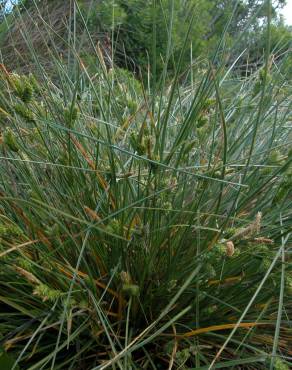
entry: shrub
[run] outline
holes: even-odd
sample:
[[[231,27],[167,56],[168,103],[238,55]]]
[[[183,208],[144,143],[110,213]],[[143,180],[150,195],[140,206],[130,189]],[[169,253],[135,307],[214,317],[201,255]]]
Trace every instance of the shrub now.
[[[208,11],[212,4],[201,1],[192,1],[186,2],[167,0],[163,0],[162,2],[134,0],[126,1],[102,1],[86,7],[81,0],[80,4],[83,9],[91,31],[94,32],[99,26],[106,32],[113,32],[112,37],[118,47],[115,57],[116,62],[131,69],[142,72],[145,77],[147,73],[149,62],[152,66],[155,58],[156,71],[157,79],[163,70],[166,59],[171,58],[168,67],[168,71],[172,76],[175,70],[175,66],[174,62],[179,56],[186,35],[189,31],[189,44],[192,43],[193,57],[194,58],[201,54],[206,46],[204,36],[210,17]],[[190,52],[190,48],[188,47],[183,58],[183,69],[189,65],[191,59]],[[188,30],[191,16],[195,12],[196,15],[190,30]],[[154,27],[158,27],[155,32],[156,38],[155,43],[153,39],[153,31]],[[168,53],[168,41],[171,36],[171,49]],[[172,22],[171,31],[169,27],[172,18]]]

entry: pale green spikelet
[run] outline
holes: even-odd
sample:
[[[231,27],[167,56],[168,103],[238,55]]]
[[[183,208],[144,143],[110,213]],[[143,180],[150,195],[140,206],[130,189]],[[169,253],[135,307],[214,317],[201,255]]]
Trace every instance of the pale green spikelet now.
[[[140,295],[140,289],[138,285],[134,284],[123,284],[122,288],[122,292],[126,295],[132,297],[136,297]]]
[[[227,228],[224,233],[224,237],[225,239],[229,239],[231,238],[240,231],[240,229],[235,227],[230,227],[232,228]]]
[[[22,230],[17,226],[12,224],[10,225],[0,225],[0,238],[16,238],[22,236],[23,234]]]
[[[274,362],[274,370],[289,370],[289,366],[283,362],[283,360],[281,358],[277,357]]]
[[[208,306],[202,310],[202,315],[207,316],[205,317],[209,317],[215,313],[218,309],[219,308],[215,305],[210,305]]]
[[[260,244],[256,246],[256,252],[259,253],[259,252],[264,254],[269,252],[270,251],[269,247],[265,244]],[[252,244],[252,248],[253,250],[255,249],[254,244]]]
[[[33,95],[33,87],[31,83],[29,78],[25,76],[21,76],[14,74],[12,77],[12,82],[15,94],[17,96],[25,103],[29,103],[32,99]]]
[[[270,165],[278,165],[282,164],[282,161],[283,159],[280,152],[278,150],[274,149],[269,154],[269,156],[267,162]]]
[[[26,121],[29,122],[35,122],[35,117],[33,112],[26,106],[22,103],[18,103],[14,105],[14,109],[16,113]]]
[[[27,258],[26,258],[21,257],[17,258],[17,265],[26,270],[30,272],[33,272],[33,263]]]
[[[184,145],[183,154],[186,155],[193,149],[196,144],[198,144],[198,140],[196,139],[192,140],[189,140],[185,141]]]
[[[40,85],[35,77],[32,73],[29,73],[28,79],[32,88],[33,88],[34,92],[39,93],[41,92],[41,88]]]
[[[138,108],[138,105],[136,101],[132,99],[129,98],[127,101],[127,106],[129,111],[131,115],[135,114]]]
[[[34,290],[33,294],[36,296],[40,297],[42,300],[43,301],[47,301],[54,302],[62,296],[62,292],[60,290],[56,290],[51,288],[45,284],[39,284]]]
[[[197,127],[197,128],[201,128],[208,124],[209,121],[208,116],[204,115],[202,115],[198,118]]]
[[[14,152],[18,152],[19,150],[19,146],[16,137],[15,133],[9,128],[8,128],[4,131],[3,136],[3,142],[10,150]]]
[[[216,103],[216,99],[214,98],[209,98],[205,100],[203,104],[202,109],[204,111],[209,111],[211,107],[212,108]]]
[[[211,251],[217,256],[220,257],[222,257],[226,255],[226,246],[223,244],[216,244]]]

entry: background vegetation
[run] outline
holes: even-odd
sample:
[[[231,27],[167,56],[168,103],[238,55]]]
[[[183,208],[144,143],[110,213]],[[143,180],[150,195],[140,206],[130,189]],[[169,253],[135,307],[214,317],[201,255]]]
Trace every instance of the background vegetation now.
[[[100,43],[108,62],[130,70],[147,80],[149,66],[151,66],[151,75],[156,81],[163,71],[167,51],[172,55],[167,64],[168,77],[173,77],[177,59],[181,57],[182,69],[186,70],[192,60],[199,58],[211,58],[219,43],[223,32],[226,51],[224,55],[224,62],[228,67],[236,61],[236,68],[242,73],[253,68],[255,70],[263,62],[262,58],[266,36],[265,19],[268,7],[263,0],[249,1],[227,0],[192,0],[188,1],[176,0],[143,1],[139,0],[101,0],[97,1],[81,0],[77,2],[80,13],[76,15],[75,24],[70,16],[72,1],[25,0],[17,3],[14,9],[14,17],[21,17],[14,23],[10,14],[3,23],[1,35],[4,60],[14,68],[22,69],[28,66],[31,54],[28,49],[25,54],[22,39],[22,27],[26,28],[41,58],[40,48],[47,58],[46,46],[51,49],[52,38],[56,46],[56,51],[64,53],[67,49],[61,39],[69,40],[73,32],[76,40],[82,38],[75,46],[86,63],[95,69],[95,56],[88,39],[84,33],[90,32],[92,40]],[[277,51],[277,57],[281,58],[289,50],[291,39],[291,29],[284,23],[278,11],[286,1],[278,0],[272,2],[270,10],[271,21],[270,34],[271,52]],[[41,23],[37,24],[33,21],[37,15],[35,4],[43,17],[56,32],[49,32],[48,27]],[[2,9],[9,9],[7,0],[2,0]],[[171,43],[168,48],[171,25]],[[82,21],[86,21],[86,32]],[[183,55],[180,55],[184,42]]]

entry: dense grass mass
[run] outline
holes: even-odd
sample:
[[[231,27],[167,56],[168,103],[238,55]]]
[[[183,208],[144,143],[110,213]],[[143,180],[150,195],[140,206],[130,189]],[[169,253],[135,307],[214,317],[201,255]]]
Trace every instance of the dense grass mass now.
[[[269,21],[263,65],[249,77],[238,76],[231,67],[225,68],[224,35],[213,59],[194,61],[185,72],[177,60],[174,77],[168,79],[166,67],[172,52],[167,55],[160,80],[146,84],[124,69],[108,66],[99,47],[92,45],[97,64],[89,69],[76,51],[74,42],[68,41],[69,61],[57,57],[52,47],[53,71],[44,69],[33,46],[26,40],[36,67],[32,74],[16,74],[2,64],[0,71],[0,265],[0,315],[0,369],[212,369],[219,368],[242,369],[289,369],[292,365],[292,336],[291,195],[292,183],[291,160],[291,81],[286,77],[288,56],[277,62],[269,52]]]

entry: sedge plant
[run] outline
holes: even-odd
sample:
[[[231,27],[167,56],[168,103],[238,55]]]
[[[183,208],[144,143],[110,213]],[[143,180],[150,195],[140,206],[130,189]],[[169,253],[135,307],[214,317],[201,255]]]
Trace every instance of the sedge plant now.
[[[286,59],[276,63],[269,47],[269,21],[267,28],[267,49],[260,69],[249,77],[238,75],[233,68],[225,67],[224,34],[213,59],[193,61],[187,71],[182,71],[178,59],[174,78],[167,77],[167,63],[172,63],[172,35],[171,8],[165,20],[169,36],[162,77],[153,79],[155,64],[149,67],[149,85],[145,84],[127,71],[106,63],[101,50],[92,40],[78,2],[74,2],[73,24],[77,15],[83,22],[83,39],[87,38],[96,59],[95,69],[88,68],[80,56],[76,35],[63,41],[70,52],[66,61],[59,57],[53,41],[48,53],[54,65],[53,73],[44,69],[25,28],[22,33],[35,65],[35,72],[28,74],[18,74],[2,64],[0,74],[0,120],[1,124],[0,187],[0,339],[2,347],[0,361],[6,361],[11,369],[213,369],[217,368],[246,369],[288,369],[292,363],[291,295],[292,291],[292,269],[290,260],[291,204],[291,84],[282,69]],[[45,35],[52,38],[54,31],[40,15]],[[153,0],[153,6],[162,6]]]

